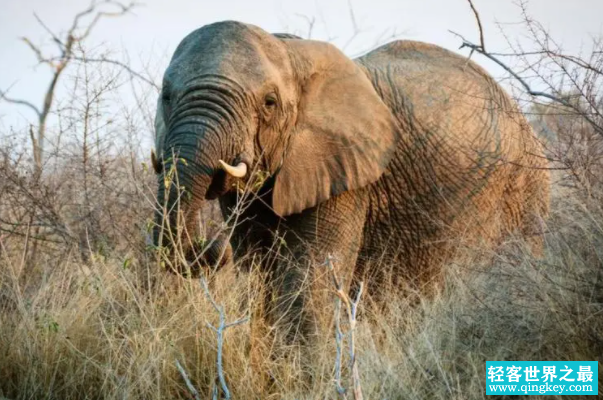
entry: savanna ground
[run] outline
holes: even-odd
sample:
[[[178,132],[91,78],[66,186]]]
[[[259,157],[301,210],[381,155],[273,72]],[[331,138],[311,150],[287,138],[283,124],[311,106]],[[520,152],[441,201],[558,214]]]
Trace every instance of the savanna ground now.
[[[176,364],[177,360],[201,398],[210,398],[217,383],[217,338],[207,324],[218,325],[218,315],[199,282],[165,272],[165,262],[147,240],[153,214],[156,180],[142,155],[153,109],[143,105],[157,94],[154,90],[134,90],[132,71],[110,63],[101,69],[73,56],[69,60],[71,71],[65,78],[70,91],[48,111],[57,121],[47,128],[43,160],[36,157],[39,125],[1,133],[0,176],[0,397],[11,399],[185,399],[195,398]],[[596,360],[603,364],[603,133],[601,121],[601,52],[594,51],[586,66],[577,64],[576,87],[549,86],[566,104],[548,101],[530,105],[530,119],[546,146],[552,169],[552,214],[543,224],[545,243],[543,257],[534,257],[519,237],[510,236],[496,249],[463,247],[462,235],[458,235],[458,259],[443,268],[444,285],[430,296],[383,286],[386,307],[362,296],[355,336],[356,362],[365,399],[485,399],[486,360]],[[274,336],[265,316],[263,277],[259,271],[237,274],[234,268],[208,273],[209,293],[224,307],[227,323],[249,315],[251,320],[225,330],[222,369],[233,399],[273,399],[338,398],[335,385],[337,343],[333,323],[337,300],[332,286],[324,286],[332,300],[323,307],[322,329],[308,349],[288,348]],[[108,108],[130,82],[139,104],[116,111]],[[347,335],[343,341],[342,384],[352,398]],[[209,206],[204,221],[211,233],[221,228],[216,210]],[[344,333],[350,329],[346,318],[340,320]],[[74,54],[82,56],[83,46],[74,46]],[[554,61],[559,54],[550,52],[544,55]],[[299,361],[309,354],[309,366]],[[302,380],[303,370],[314,378]],[[599,394],[603,390],[600,371]]]

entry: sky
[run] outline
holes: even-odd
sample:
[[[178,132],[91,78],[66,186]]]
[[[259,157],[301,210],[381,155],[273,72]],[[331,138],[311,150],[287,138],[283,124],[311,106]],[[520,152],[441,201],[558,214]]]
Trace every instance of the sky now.
[[[113,50],[113,57],[121,60],[125,52],[136,70],[143,62],[152,64],[160,76],[176,46],[191,31],[206,24],[223,20],[236,20],[254,24],[270,32],[290,32],[307,35],[308,20],[315,19],[312,38],[331,41],[350,55],[356,55],[369,49],[395,32],[398,38],[430,42],[458,52],[460,40],[448,31],[455,31],[476,42],[479,36],[474,17],[467,0],[332,0],[328,1],[272,0],[140,0],[145,1],[128,16],[101,20],[86,43],[90,47],[102,46]],[[0,0],[0,90],[10,89],[10,96],[41,104],[50,76],[47,66],[38,66],[33,52],[18,38],[25,36],[45,49],[54,51],[46,33],[34,17],[34,12],[56,33],[64,32],[71,24],[74,15],[89,6],[90,0]],[[529,0],[528,10],[533,17],[544,25],[568,52],[576,53],[587,47],[593,37],[603,34],[603,0]],[[509,47],[499,30],[498,23],[502,24],[508,36],[523,43],[528,39],[517,23],[520,19],[520,10],[514,0],[474,0],[484,25],[487,48],[491,51],[505,51]],[[26,125],[36,117],[27,109],[0,102],[0,127]],[[482,57],[472,58],[497,76],[502,72]],[[361,32],[352,42],[348,42],[354,31],[350,11],[350,3],[354,11],[355,21]],[[461,53],[469,54],[465,48]]]

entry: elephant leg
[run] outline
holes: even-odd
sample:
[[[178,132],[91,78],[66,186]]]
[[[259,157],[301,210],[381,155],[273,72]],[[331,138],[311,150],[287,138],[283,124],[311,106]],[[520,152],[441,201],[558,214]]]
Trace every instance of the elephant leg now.
[[[311,336],[317,334],[318,324],[327,309],[331,309],[332,301],[332,287],[331,273],[326,265],[327,256],[333,257],[335,270],[340,280],[348,287],[350,283],[363,237],[363,230],[368,202],[365,190],[357,190],[344,193],[300,214],[288,217],[277,267],[273,282],[275,286],[277,299],[276,313],[289,341],[305,341]]]

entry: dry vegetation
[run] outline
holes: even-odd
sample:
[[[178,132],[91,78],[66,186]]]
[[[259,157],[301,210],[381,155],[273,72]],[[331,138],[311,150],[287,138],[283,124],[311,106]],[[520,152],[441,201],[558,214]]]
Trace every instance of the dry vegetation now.
[[[69,78],[70,95],[50,110],[57,123],[46,127],[46,145],[41,156],[32,157],[30,129],[1,133],[0,176],[0,398],[17,399],[183,399],[211,397],[219,387],[216,332],[206,324],[219,325],[219,315],[199,281],[168,274],[147,239],[154,206],[155,179],[144,162],[141,138],[150,134],[142,114],[143,99],[135,109],[109,110],[122,86],[138,78],[116,64],[94,65],[74,59]],[[485,360],[598,360],[601,372],[603,348],[603,201],[601,117],[601,101],[602,74],[591,73],[575,77],[590,88],[597,98],[571,99],[572,107],[557,102],[534,105],[533,123],[546,139],[554,170],[552,214],[546,225],[545,255],[540,260],[532,256],[519,238],[511,237],[497,249],[461,248],[458,262],[445,266],[445,285],[429,299],[418,293],[401,297],[397,288],[382,288],[389,300],[385,308],[362,296],[354,335],[356,368],[365,399],[485,399]],[[346,338],[336,341],[334,315],[338,311],[342,316],[339,328],[344,334],[350,329],[345,310],[332,289],[332,309],[327,309],[323,329],[309,349],[288,348],[272,334],[265,318],[264,292],[262,272],[238,273],[232,268],[208,274],[208,290],[230,323],[248,314],[251,320],[224,330],[222,371],[233,399],[339,398],[339,384],[353,397]],[[603,55],[599,46],[596,60],[587,65],[601,68]],[[155,92],[137,91],[139,100]],[[313,361],[301,366],[302,353]],[[337,364],[339,344],[343,362]],[[194,388],[187,387],[182,370]],[[310,371],[313,379],[299,379]]]
[[[133,243],[120,239],[98,250],[87,248],[85,258],[76,243],[39,245],[33,253],[33,238],[4,233],[1,241],[0,296],[0,394],[11,399],[42,398],[71,399],[94,398],[192,398],[174,362],[179,360],[203,399],[209,397],[216,382],[216,336],[206,323],[217,324],[217,315],[197,280],[188,280],[165,273],[145,249],[143,234],[130,231]],[[469,261],[446,268],[446,287],[432,299],[398,297],[396,289],[387,289],[391,300],[385,310],[372,304],[369,298],[362,299],[356,335],[356,357],[365,398],[470,399],[484,397],[486,360],[598,360],[603,352],[603,213],[598,202],[591,202],[574,195],[558,196],[548,226],[546,256],[539,261],[524,251],[520,241],[510,241],[492,255],[491,264],[470,263],[477,249],[466,249]],[[263,324],[263,290],[260,272],[236,276],[231,269],[211,275],[210,290],[217,302],[223,304],[229,322],[249,312],[252,322],[233,327],[225,332],[223,369],[233,398],[335,398],[336,343],[333,330],[326,330],[314,342],[311,384],[298,379],[302,370],[295,356],[281,357],[283,345],[265,333],[270,329]],[[343,385],[349,387],[347,364],[344,357]],[[119,222],[135,226],[136,220]]]

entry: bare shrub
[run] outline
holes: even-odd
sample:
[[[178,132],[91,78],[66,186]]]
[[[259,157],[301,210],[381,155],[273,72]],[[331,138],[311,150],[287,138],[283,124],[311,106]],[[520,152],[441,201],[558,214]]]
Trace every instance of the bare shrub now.
[[[530,119],[532,124],[545,143],[549,159],[553,168],[559,171],[558,176],[560,185],[576,190],[582,191],[584,196],[600,199],[602,194],[603,186],[603,135],[581,115],[566,107],[555,103],[548,104],[534,104],[530,111],[531,115]]]
[[[481,20],[473,2],[468,0],[476,19],[480,39],[479,44],[473,43],[457,33],[452,32],[463,40],[461,48],[470,48],[470,58],[475,52],[498,64],[506,74],[506,81],[514,87],[516,100],[523,106],[535,129],[543,139],[553,169],[565,171],[560,177],[563,185],[584,191],[589,196],[600,197],[603,155],[603,37],[592,37],[584,52],[576,54],[567,53],[557,39],[552,36],[549,30],[530,15],[528,0],[522,0],[517,3],[521,16],[520,27],[527,33],[523,41],[513,39],[507,35],[502,25],[499,25],[501,35],[505,37],[511,51],[497,52],[486,46]]]

